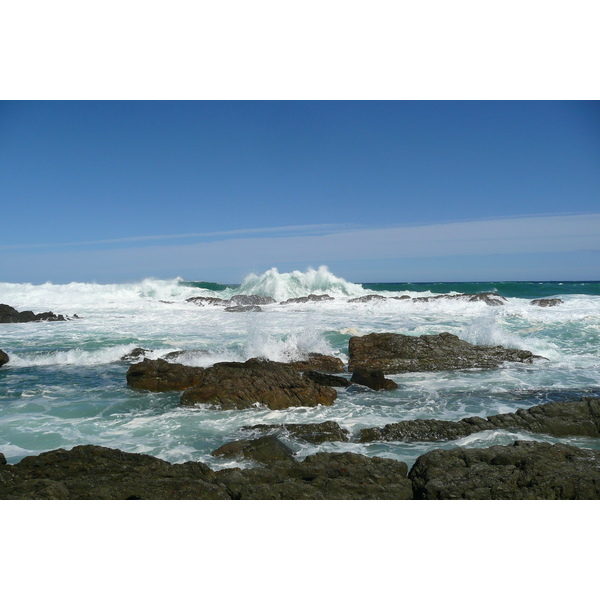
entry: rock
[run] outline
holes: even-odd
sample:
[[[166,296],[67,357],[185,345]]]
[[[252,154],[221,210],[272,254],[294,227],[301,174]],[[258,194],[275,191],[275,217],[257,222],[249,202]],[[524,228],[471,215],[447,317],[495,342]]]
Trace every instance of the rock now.
[[[225,444],[211,454],[216,457],[224,457],[231,458],[240,457],[267,464],[280,461],[290,461],[295,462],[293,458],[294,454],[292,450],[282,442],[275,435],[270,435],[256,439],[236,441]]]
[[[222,306],[227,306],[231,305],[231,301],[213,297],[196,296],[186,299],[186,302],[193,303],[199,306],[213,305]]]
[[[372,333],[366,336],[352,337],[349,341],[349,372],[358,367],[373,369],[380,369],[387,373],[421,372],[476,368],[489,369],[498,367],[505,361],[517,362],[531,364],[535,358],[542,358],[524,350],[506,349],[501,346],[493,346],[473,345],[448,332],[435,335],[425,335],[418,337],[392,333]]]
[[[332,405],[337,396],[336,391],[332,388],[320,385],[307,378],[302,377],[298,372],[284,364],[257,359],[250,359],[244,363],[232,362],[217,363],[203,371],[200,381],[193,387],[185,391],[181,397],[180,404],[186,406],[201,404],[227,409],[240,409],[249,408],[257,404],[266,406],[271,409],[283,409],[295,406],[303,406]]]
[[[553,402],[532,407],[528,409],[520,409],[515,412],[491,416],[486,419],[479,417],[468,417],[457,422],[437,420],[410,420],[389,424],[381,428],[361,429],[361,443],[379,440],[394,441],[433,441],[458,439],[481,431],[503,429],[546,434],[558,437],[587,436],[592,437],[600,437],[600,398],[584,398],[578,401],[566,401]]]
[[[553,445],[545,442],[517,441],[509,446],[494,446],[484,449],[476,448],[468,449],[434,450],[418,457],[409,474],[412,481],[415,499],[562,499],[600,499],[600,452],[582,449],[564,444]]]
[[[241,430],[250,432],[255,431],[262,433],[267,433],[275,431],[286,432],[294,437],[313,444],[319,444],[327,442],[349,442],[349,432],[345,429],[341,428],[339,424],[333,421],[327,421],[322,423],[308,424],[275,424],[271,425],[263,424],[242,427]]]
[[[134,389],[157,392],[174,391],[182,391],[195,385],[203,379],[204,369],[200,367],[191,367],[174,363],[170,363],[163,359],[150,360],[146,358],[141,362],[133,364],[129,368],[126,375],[128,385]]]
[[[398,388],[398,386],[393,380],[385,378],[383,370],[377,369],[369,369],[361,367],[355,367],[352,374],[351,381],[353,383],[366,386],[376,391],[383,390],[393,390]]]
[[[181,350],[177,351],[173,351],[168,353],[162,357],[165,360],[170,361],[183,359],[184,360],[191,360],[207,356],[210,353],[206,350]]]
[[[327,374],[312,370],[308,371],[304,371],[303,376],[321,385],[333,387],[341,387],[348,388],[351,384],[349,380],[343,377]]]
[[[348,300],[348,303],[364,303],[375,300],[384,300],[388,299],[384,296],[375,294],[370,294],[368,295],[359,297],[351,299]]]
[[[285,305],[295,303],[320,302],[323,301],[333,300],[335,299],[327,294],[318,295],[310,294],[307,296],[287,299],[287,300],[280,302],[281,305]]]
[[[9,362],[9,356],[4,351],[0,350],[0,367]]]
[[[314,371],[321,371],[329,373],[339,373],[344,372],[344,363],[339,358],[318,353],[309,353],[303,360],[295,361],[288,363],[280,363],[290,367],[298,371],[305,371],[309,370]]]
[[[44,321],[66,321],[65,317],[62,315],[57,315],[51,312],[47,312],[35,314],[31,311],[24,311],[20,312],[8,305],[4,304],[0,304],[0,323],[20,323]]]
[[[551,307],[565,303],[561,300],[563,299],[555,298],[553,299],[538,299],[530,301],[530,305],[544,307]]]
[[[128,353],[121,357],[120,361],[132,362],[144,357],[146,354],[151,353],[151,350],[146,349],[138,347],[132,350]]]
[[[229,306],[225,308],[225,311],[230,312],[261,312],[262,310],[260,306],[256,305],[238,305],[236,306]]]
[[[231,302],[238,305],[266,305],[271,304],[276,302],[275,298],[270,297],[266,297],[253,294],[254,295],[235,295],[231,297]]]
[[[469,294],[446,294],[434,296],[420,297],[414,298],[411,300],[415,303],[426,303],[441,300],[466,300],[470,302],[484,302],[491,306],[503,305],[506,300],[506,298],[496,293],[488,292],[489,293]]]

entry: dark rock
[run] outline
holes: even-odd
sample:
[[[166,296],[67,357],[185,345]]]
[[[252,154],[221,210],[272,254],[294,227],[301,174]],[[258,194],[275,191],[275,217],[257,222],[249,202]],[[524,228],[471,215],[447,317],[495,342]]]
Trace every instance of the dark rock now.
[[[411,300],[411,297],[407,295],[401,295],[403,296],[398,296],[390,297],[390,299],[397,300]]]
[[[486,419],[479,417],[468,417],[457,422],[437,420],[410,420],[389,424],[381,428],[370,428],[361,430],[361,443],[379,440],[394,441],[433,441],[458,439],[481,431],[503,429],[546,434],[558,437],[587,436],[592,437],[600,437],[600,398],[583,398],[582,400],[553,402],[532,407],[528,409],[520,409],[515,412],[491,416]]]
[[[9,362],[9,356],[4,351],[0,350],[0,367]]]
[[[174,391],[180,391],[191,387],[197,384],[203,377],[204,369],[200,367],[191,367],[178,364],[170,363],[163,359],[150,360],[146,358],[141,362],[133,364],[129,367],[126,376],[128,385],[135,389],[157,392]]]
[[[314,370],[304,371],[303,376],[321,385],[333,387],[342,387],[346,388],[351,385],[350,381],[346,378],[334,375],[322,373]]]
[[[368,295],[359,297],[351,299],[348,300],[348,303],[364,303],[375,300],[384,300],[388,299],[384,296],[375,294],[370,294]]]
[[[186,303],[187,302],[193,303],[199,306],[213,305],[222,306],[229,306],[231,303],[231,301],[213,297],[197,296],[186,299]]]
[[[279,303],[282,305],[297,303],[318,302],[324,301],[333,300],[335,299],[327,294],[318,295],[310,294],[307,296],[288,299]]]
[[[20,312],[8,305],[4,304],[0,304],[0,323],[20,323],[44,321],[66,321],[65,317],[62,315],[57,315],[51,312],[47,312],[35,314],[31,311],[24,311]]]
[[[505,361],[517,362],[531,364],[535,358],[541,358],[528,351],[515,349],[506,349],[500,346],[473,345],[448,332],[435,335],[425,335],[418,337],[392,333],[373,333],[365,336],[349,338],[349,372],[358,367],[373,369],[380,369],[387,373],[421,372],[476,368],[489,369],[498,367]]]
[[[275,298],[270,297],[266,297],[253,294],[254,295],[235,295],[231,297],[231,302],[238,305],[266,305],[271,304],[276,302]]]
[[[314,371],[320,371],[330,373],[339,373],[344,372],[344,363],[339,358],[318,353],[309,353],[304,359],[287,363],[280,363],[290,367],[298,371],[305,371],[309,370]]]
[[[179,351],[174,351],[170,352],[163,356],[164,361],[165,360],[171,361],[175,360],[182,359],[186,360],[195,359],[209,355],[209,351],[205,350],[181,350]]]
[[[303,406],[332,405],[337,396],[336,391],[332,388],[320,385],[304,377],[285,364],[257,359],[250,359],[244,363],[234,362],[218,363],[204,370],[199,382],[193,387],[185,391],[180,400],[181,405],[207,404],[211,406],[226,409],[240,409],[249,408],[257,404],[264,405],[271,409],[283,409],[295,406]]]
[[[564,303],[562,299],[555,298],[553,299],[538,299],[530,301],[530,305],[538,306],[543,307],[551,307],[562,304]]]
[[[240,305],[236,306],[229,306],[225,308],[225,311],[230,312],[237,312],[235,313],[244,312],[261,312],[262,310],[260,306],[256,305]]]
[[[434,450],[418,457],[409,474],[412,481],[415,499],[562,499],[600,499],[600,452],[582,449],[563,444],[553,445],[545,442],[517,441],[509,446],[494,446],[483,449],[475,448],[471,449],[457,448],[449,450]]]
[[[383,390],[393,390],[398,388],[398,385],[392,380],[384,377],[384,372],[380,369],[371,369],[360,367],[355,367],[352,374],[351,381],[353,383],[366,386],[376,391]]]
[[[128,353],[121,357],[120,361],[128,361],[126,362],[136,361],[141,358],[142,358],[147,354],[151,352],[151,350],[146,349],[138,347],[132,350]]]
[[[231,458],[240,457],[267,464],[274,462],[285,461],[294,461],[294,454],[292,450],[282,442],[275,435],[270,435],[256,439],[236,441],[225,444],[211,454],[216,457],[224,457]]]
[[[260,424],[252,426],[245,426],[240,429],[243,431],[256,431],[262,433],[269,433],[275,431],[286,432],[294,437],[313,444],[319,444],[327,442],[349,442],[349,432],[345,429],[341,428],[339,424],[333,421],[327,421],[322,423],[308,424],[276,424],[270,425],[264,424]]]

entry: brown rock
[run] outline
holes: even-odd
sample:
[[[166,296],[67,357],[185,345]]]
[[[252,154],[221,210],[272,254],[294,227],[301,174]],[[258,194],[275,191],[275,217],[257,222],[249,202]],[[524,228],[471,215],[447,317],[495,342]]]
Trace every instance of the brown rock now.
[[[562,299],[554,298],[556,299],[537,299],[530,302],[530,305],[538,306],[543,307],[551,307],[562,304],[564,303]]]
[[[393,390],[398,388],[398,385],[392,380],[384,377],[384,372],[379,369],[369,369],[361,367],[355,367],[352,374],[351,381],[353,383],[366,386],[376,391],[383,390]]]
[[[0,350],[0,367],[9,362],[9,356],[4,351]]]
[[[144,359],[142,362],[130,365],[126,375],[128,385],[134,389],[157,392],[174,391],[180,391],[192,387],[202,380],[204,369],[200,367],[191,367],[167,362],[163,359],[158,359],[154,360]]]

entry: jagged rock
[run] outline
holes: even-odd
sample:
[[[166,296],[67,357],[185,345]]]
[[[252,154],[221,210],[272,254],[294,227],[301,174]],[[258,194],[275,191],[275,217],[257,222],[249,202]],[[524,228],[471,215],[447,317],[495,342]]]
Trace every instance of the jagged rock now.
[[[418,457],[409,474],[412,481],[415,499],[600,499],[600,452],[582,449],[564,444],[553,445],[545,442],[517,441],[509,446],[494,446],[483,449],[476,448],[468,449],[434,450]]]
[[[473,345],[448,332],[435,335],[425,335],[418,337],[392,333],[372,333],[368,335],[352,337],[349,341],[349,361],[348,370],[352,371],[356,368],[380,369],[387,373],[421,372],[476,368],[491,369],[499,366],[506,361],[530,363],[536,358],[542,358],[524,350],[508,349],[498,346]]]
[[[178,351],[173,351],[168,353],[162,357],[165,360],[171,361],[175,360],[182,359],[186,360],[195,359],[209,355],[209,350],[180,350]]]
[[[299,373],[285,364],[257,359],[250,359],[244,363],[234,362],[221,362],[204,370],[199,382],[193,387],[184,392],[180,401],[181,405],[207,404],[211,406],[226,409],[240,409],[249,408],[257,404],[264,405],[271,409],[283,409],[296,406],[332,405],[338,394],[333,388],[320,385],[307,378],[302,377]]]
[[[384,300],[388,299],[384,296],[375,294],[371,294],[351,299],[350,299],[346,302],[351,303],[365,303],[374,300]]]
[[[307,296],[287,299],[287,300],[280,302],[281,305],[285,305],[295,303],[306,303],[310,301],[313,302],[319,302],[323,301],[334,300],[335,299],[327,294],[318,295],[310,294]]]
[[[0,350],[0,367],[9,362],[9,356],[4,351]]]
[[[204,369],[200,367],[192,367],[174,363],[170,363],[163,359],[151,360],[146,358],[141,362],[130,365],[126,375],[127,384],[134,389],[157,392],[174,391],[180,391],[191,387],[201,381],[203,377]]]
[[[262,433],[267,433],[275,431],[287,432],[294,437],[313,444],[319,444],[327,442],[345,442],[349,441],[349,432],[334,421],[326,421],[326,422],[310,424],[275,424],[271,425],[263,424],[242,427],[241,430],[250,432],[255,431]]]
[[[253,440],[241,440],[228,443],[220,447],[211,454],[216,457],[224,457],[229,458],[240,457],[267,464],[280,461],[294,461],[294,454],[292,450],[282,442],[273,434]]]
[[[238,305],[236,306],[229,306],[225,308],[225,311],[230,312],[261,312],[262,310],[260,306],[256,305]]]
[[[44,321],[63,321],[68,320],[62,315],[57,315],[51,312],[47,312],[35,314],[31,311],[24,311],[20,312],[8,305],[4,304],[0,304],[0,323],[20,323]]]
[[[199,306],[213,305],[222,306],[229,306],[231,303],[231,301],[213,297],[196,296],[186,299],[186,303],[187,302],[193,303]]]
[[[562,299],[555,298],[553,299],[538,299],[530,301],[530,305],[538,306],[543,307],[551,307],[562,304],[564,303]]]
[[[506,298],[496,293],[488,292],[489,293],[469,294],[445,294],[433,296],[419,297],[411,299],[415,303],[427,303],[440,300],[466,300],[470,302],[484,302],[491,306],[496,306],[503,305],[506,300]]]
[[[343,377],[323,373],[313,370],[308,371],[304,371],[303,376],[319,384],[328,386],[333,387],[341,387],[348,388],[351,384],[349,380]]]
[[[146,349],[138,347],[132,350],[128,353],[121,357],[121,361],[131,362],[132,361],[136,361],[141,358],[142,358],[147,354],[151,352],[151,350]]]
[[[266,297],[253,294],[251,295],[235,295],[231,297],[231,302],[238,305],[266,305],[271,304],[276,302],[275,298],[270,297]]]
[[[280,363],[299,371],[305,371],[309,370],[314,371],[320,371],[328,373],[339,373],[344,372],[344,363],[339,358],[318,353],[308,353],[303,360],[295,361],[288,363]]]
[[[409,420],[390,424],[380,428],[370,428],[361,430],[361,443],[379,440],[394,441],[433,441],[458,439],[481,431],[502,429],[526,431],[551,435],[557,437],[585,436],[600,437],[600,398],[584,398],[578,401],[565,401],[553,402],[532,407],[528,409],[520,409],[515,412],[490,416],[485,419],[480,417],[468,417],[457,422],[432,419]]]
[[[384,377],[384,372],[379,369],[371,369],[360,367],[355,367],[352,374],[351,381],[353,383],[366,386],[376,391],[383,390],[393,390],[398,388],[398,385],[392,380]]]

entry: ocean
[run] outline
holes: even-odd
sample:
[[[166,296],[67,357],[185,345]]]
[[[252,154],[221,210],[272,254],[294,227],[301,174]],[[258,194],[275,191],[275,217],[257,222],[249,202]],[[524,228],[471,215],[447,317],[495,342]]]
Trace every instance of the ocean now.
[[[361,444],[357,440],[361,429],[414,418],[456,419],[509,412],[546,402],[600,395],[600,282],[352,283],[323,268],[281,274],[276,269],[247,277],[241,285],[214,282],[148,279],[134,283],[106,284],[86,283],[52,284],[0,283],[0,302],[19,309],[81,317],[63,322],[0,324],[0,346],[11,358],[0,370],[0,450],[11,464],[48,450],[90,443],[155,456],[170,462],[201,461],[216,469],[250,464],[210,456],[221,444],[248,436],[241,427],[258,424],[337,422],[352,433],[351,441],[313,445],[294,438],[283,439],[302,458],[317,451],[352,452],[406,461],[410,468],[417,456],[435,448],[484,447],[520,439],[570,443],[581,447],[600,449],[600,441],[587,438],[555,439],[549,436],[507,431],[488,431],[450,442],[382,442]],[[509,363],[498,369],[387,375],[399,385],[396,391],[341,390],[333,406],[275,411],[259,407],[239,412],[178,406],[180,393],[146,393],[128,389],[125,377],[129,364],[119,359],[137,346],[151,350],[150,359],[178,350],[200,350],[177,359],[184,364],[206,367],[223,360],[243,361],[254,356],[280,361],[297,360],[310,351],[337,356],[347,363],[349,338],[373,332],[391,332],[416,335],[450,332],[471,343],[499,345],[527,350],[547,358],[529,365]],[[230,313],[221,306],[198,306],[185,300],[196,295],[227,299],[236,294],[256,294],[275,298],[279,302],[261,307],[263,312]],[[379,300],[354,304],[347,300],[370,294],[417,297],[494,291],[507,299],[503,305],[444,299],[420,303]],[[283,305],[280,301],[310,294],[329,294],[333,301]],[[560,298],[564,303],[550,307],[531,306],[531,299]]]

